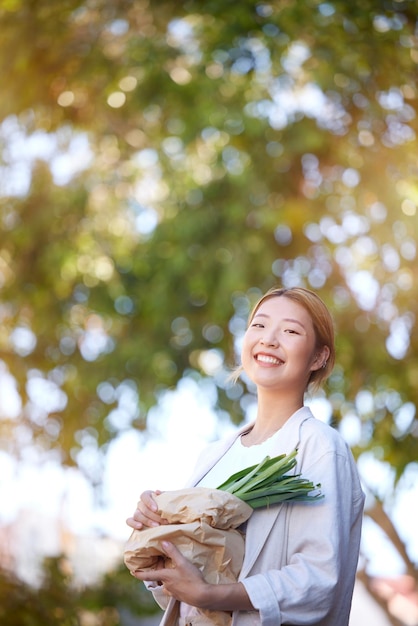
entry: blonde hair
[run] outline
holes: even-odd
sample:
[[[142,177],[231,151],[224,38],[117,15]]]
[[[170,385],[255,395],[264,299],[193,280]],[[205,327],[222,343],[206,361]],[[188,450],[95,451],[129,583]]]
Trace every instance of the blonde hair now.
[[[316,348],[319,352],[325,345],[329,350],[329,356],[323,366],[317,370],[311,372],[307,387],[311,387],[314,390],[318,390],[332,372],[335,362],[334,326],[331,315],[327,307],[320,297],[315,293],[305,288],[300,287],[284,288],[275,287],[266,292],[257,302],[254,306],[249,316],[248,325],[249,326],[262,303],[269,299],[276,297],[285,297],[297,303],[305,308],[311,318],[316,339]],[[242,366],[237,368],[233,374],[232,379],[237,380],[242,370]]]

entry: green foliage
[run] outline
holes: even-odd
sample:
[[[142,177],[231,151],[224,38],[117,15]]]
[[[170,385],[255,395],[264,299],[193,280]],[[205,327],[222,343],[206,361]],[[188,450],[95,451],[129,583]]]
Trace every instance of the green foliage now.
[[[417,336],[412,330],[418,312],[416,251],[418,194],[415,140],[417,133],[417,6],[412,0],[320,3],[315,0],[279,2],[150,2],[70,0],[63,2],[8,0],[0,3],[0,75],[6,85],[0,104],[2,163],[0,208],[1,362],[15,379],[22,402],[18,425],[26,427],[42,450],[56,447],[65,463],[75,463],[87,438],[101,448],[124,427],[146,428],[146,413],[165,389],[173,388],[184,375],[201,379],[213,374],[204,358],[216,351],[225,365],[216,375],[219,409],[229,411],[233,422],[241,421],[247,389],[232,394],[225,375],[236,360],[234,339],[239,337],[253,298],[273,284],[302,284],[316,289],[333,309],[338,335],[338,368],[327,386],[336,424],[354,411],[359,417],[362,434],[355,452],[376,447],[401,475],[406,465],[417,458],[416,417],[402,429],[396,419],[405,403],[418,404]],[[17,451],[22,445],[14,421],[4,419],[0,431],[4,448]],[[137,396],[136,409],[123,417],[119,404],[126,388]],[[41,382],[50,384],[51,402],[37,406],[33,388]],[[28,146],[49,140],[50,151],[31,161]],[[15,331],[30,331],[37,342],[20,345]],[[372,398],[372,411],[363,409],[360,399],[365,392]],[[31,181],[25,187],[23,170]]]
[[[64,556],[45,559],[43,570],[43,579],[37,589],[14,577],[8,572],[0,570],[0,622],[9,626],[83,626],[94,623],[98,626],[128,626],[142,617],[155,615],[158,611],[150,593],[129,574],[124,565],[106,575],[95,584],[84,588],[79,588],[72,579],[67,560]]]

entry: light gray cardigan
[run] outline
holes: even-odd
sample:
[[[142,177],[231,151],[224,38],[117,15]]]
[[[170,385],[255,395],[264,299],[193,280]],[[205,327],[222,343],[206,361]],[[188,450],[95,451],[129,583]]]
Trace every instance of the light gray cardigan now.
[[[303,407],[287,421],[276,438],[277,448],[271,454],[289,453],[298,448],[296,472],[315,483],[320,483],[324,499],[315,502],[278,504],[269,508],[255,510],[247,523],[245,556],[239,580],[243,583],[254,607],[255,611],[237,611],[233,613],[232,626],[277,626],[284,625],[347,626],[348,622],[359,552],[364,497],[351,451],[343,439],[335,429],[314,418],[309,408]],[[196,485],[248,426],[246,425],[231,436],[208,447],[201,455],[187,486]],[[172,598],[168,603],[160,588],[152,589],[155,598],[162,608],[167,607],[160,626],[173,626],[178,623],[178,602]],[[192,618],[191,624],[198,624],[200,620]],[[231,473],[241,468],[231,468]]]

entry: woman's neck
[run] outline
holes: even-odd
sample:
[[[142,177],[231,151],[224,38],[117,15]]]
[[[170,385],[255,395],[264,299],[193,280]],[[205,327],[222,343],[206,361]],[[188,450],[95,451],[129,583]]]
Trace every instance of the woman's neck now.
[[[270,437],[276,432],[281,429],[290,417],[298,410],[303,407],[303,398],[287,397],[269,397],[269,394],[260,394],[258,400],[258,407],[256,420],[252,429],[243,435],[242,441],[246,446],[255,445],[261,443]]]

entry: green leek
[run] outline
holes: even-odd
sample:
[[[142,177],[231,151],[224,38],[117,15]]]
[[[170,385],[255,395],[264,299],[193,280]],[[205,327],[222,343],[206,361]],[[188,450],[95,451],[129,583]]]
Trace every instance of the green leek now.
[[[321,484],[314,484],[307,479],[301,477],[301,474],[288,474],[296,465],[297,449],[288,455],[284,454],[272,458],[267,456],[258,464],[239,471],[230,476],[227,480],[218,487],[219,490],[226,491],[245,501],[253,508],[259,508],[286,501],[311,501],[324,498],[320,491]]]

